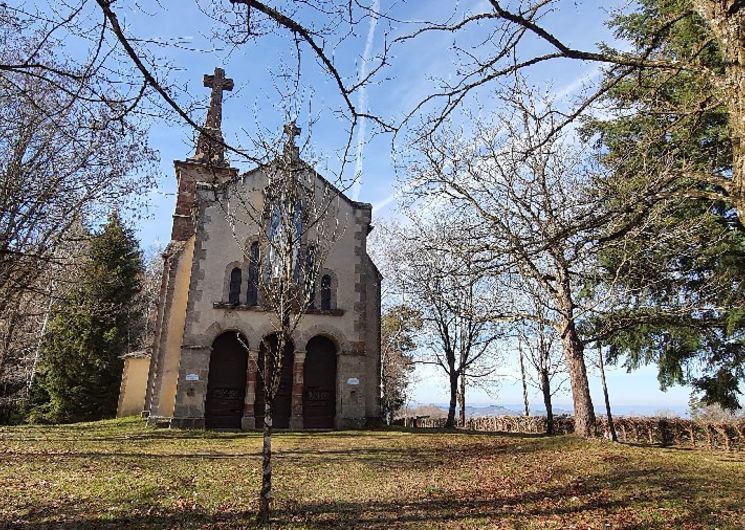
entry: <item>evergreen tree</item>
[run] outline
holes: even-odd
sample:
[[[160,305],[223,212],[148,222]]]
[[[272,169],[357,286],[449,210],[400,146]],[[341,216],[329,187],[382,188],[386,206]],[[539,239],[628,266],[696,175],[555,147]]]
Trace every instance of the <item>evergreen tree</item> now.
[[[35,401],[31,419],[55,422],[89,421],[115,416],[123,364],[120,356],[137,346],[142,326],[142,315],[137,306],[143,271],[142,254],[131,229],[125,227],[119,215],[115,211],[100,232],[92,237],[81,267],[79,281],[55,307],[43,346],[42,361],[36,389],[32,392]]]
[[[735,119],[714,92],[713,79],[724,72],[725,62],[717,40],[712,38],[707,21],[694,11],[691,0],[641,0],[636,12],[617,16],[611,22],[619,37],[631,42],[637,51],[654,49],[649,59],[700,65],[699,69],[683,69],[673,75],[665,69],[642,68],[632,77],[617,69],[609,71],[605,79],[610,89],[606,102],[616,111],[613,119],[591,122],[585,131],[598,136],[606,165],[612,169],[612,177],[605,184],[611,198],[645,189],[649,207],[639,226],[646,227],[626,245],[638,259],[628,261],[610,251],[604,255],[610,278],[621,277],[634,294],[627,307],[611,316],[606,329],[622,329],[611,340],[613,354],[623,357],[630,368],[649,363],[658,364],[661,387],[689,383],[699,390],[707,402],[736,408],[745,369],[745,232],[732,205],[722,202],[721,182],[731,180],[733,153],[731,128]],[[718,175],[721,179],[707,179],[705,175]]]

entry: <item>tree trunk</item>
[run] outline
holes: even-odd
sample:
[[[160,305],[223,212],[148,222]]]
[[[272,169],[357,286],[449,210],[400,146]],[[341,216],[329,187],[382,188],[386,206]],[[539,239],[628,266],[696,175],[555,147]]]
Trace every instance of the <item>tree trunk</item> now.
[[[552,401],[549,376],[547,368],[542,368],[540,372],[541,388],[543,396],[544,406],[546,411],[547,425],[546,434],[550,435],[554,435],[553,413],[552,408]]]
[[[451,430],[455,425],[455,415],[457,398],[458,390],[458,375],[452,368],[449,375],[450,379],[450,400],[448,414],[445,427]]]
[[[590,394],[584,355],[584,346],[578,334],[574,317],[574,303],[572,297],[572,287],[567,268],[562,255],[558,254],[555,258],[558,266],[557,272],[559,277],[557,299],[562,315],[558,330],[563,344],[563,351],[569,372],[574,407],[575,433],[583,437],[593,437],[595,428],[595,414]]]
[[[724,75],[715,81],[722,101],[727,107],[729,114],[729,123],[732,148],[732,182],[729,194],[732,203],[736,210],[741,224],[745,225],[745,7],[741,0],[695,0],[694,5],[697,12],[707,21],[720,49],[726,66]]]
[[[564,353],[569,370],[570,380],[572,390],[575,424],[575,433],[583,437],[590,437],[594,435],[595,414],[589,390],[589,385],[584,357],[584,347],[577,333],[574,320],[564,322],[564,331],[562,338]]]
[[[271,465],[272,451],[272,400],[265,394],[265,409],[263,433],[262,466],[262,484],[260,494],[260,502],[258,518],[259,522],[263,525],[268,525],[270,521],[270,506],[272,495],[272,469]]]
[[[460,410],[460,418],[459,423],[461,427],[465,427],[466,422],[465,403],[466,403],[465,394],[466,389],[465,372],[462,372],[460,376],[459,404]]]
[[[604,396],[607,418],[609,431],[611,436],[612,441],[617,442],[618,440],[617,433],[614,426],[608,392],[605,374],[603,354],[602,353],[602,347],[598,343],[598,360]]]
[[[527,383],[523,352],[521,344],[520,343],[518,347],[519,351],[519,361],[521,373],[522,384],[523,394],[524,410],[524,414],[526,417],[530,416],[529,404]]]

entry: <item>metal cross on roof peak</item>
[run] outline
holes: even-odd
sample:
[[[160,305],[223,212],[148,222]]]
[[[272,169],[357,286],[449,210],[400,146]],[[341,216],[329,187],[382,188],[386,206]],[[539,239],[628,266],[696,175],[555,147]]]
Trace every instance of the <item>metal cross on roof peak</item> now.
[[[301,128],[297,126],[295,120],[293,120],[288,123],[284,125],[284,132],[287,137],[287,142],[291,145],[295,145],[295,140],[297,136],[301,133]]]

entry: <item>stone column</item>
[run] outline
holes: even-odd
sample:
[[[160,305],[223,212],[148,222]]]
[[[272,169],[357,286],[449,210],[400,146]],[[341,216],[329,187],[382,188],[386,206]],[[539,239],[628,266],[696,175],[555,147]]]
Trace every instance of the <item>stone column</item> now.
[[[295,430],[299,430],[303,428],[303,401],[304,379],[304,368],[306,353],[305,351],[294,351],[293,374],[291,414],[290,423],[290,429]]]
[[[252,430],[256,428],[255,412],[254,407],[258,376],[258,364],[259,350],[250,350],[248,354],[248,358],[246,378],[246,389],[244,403],[244,411],[241,423],[242,430]]]

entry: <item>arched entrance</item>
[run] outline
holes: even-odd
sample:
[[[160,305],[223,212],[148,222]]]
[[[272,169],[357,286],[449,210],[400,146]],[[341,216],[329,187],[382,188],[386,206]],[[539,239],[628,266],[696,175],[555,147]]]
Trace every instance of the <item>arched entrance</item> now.
[[[337,363],[336,347],[330,339],[320,336],[316,336],[307,343],[307,353],[304,366],[303,417],[303,428],[335,428],[334,422],[336,409],[336,381]]]
[[[205,427],[211,428],[240,429],[243,414],[246,383],[247,362],[248,358],[246,348],[247,342],[234,331],[230,331],[219,335],[213,343],[210,358],[206,400],[205,405]]]
[[[278,389],[273,402],[272,419],[273,428],[289,428],[292,396],[292,380],[294,356],[294,344],[291,342],[286,345],[283,357]],[[267,344],[272,351],[276,351],[277,339],[275,335],[271,335],[263,340],[260,348],[258,362],[258,371],[254,411],[257,429],[263,429],[265,399],[264,380],[264,359],[267,357],[271,360],[273,356],[266,355]]]

